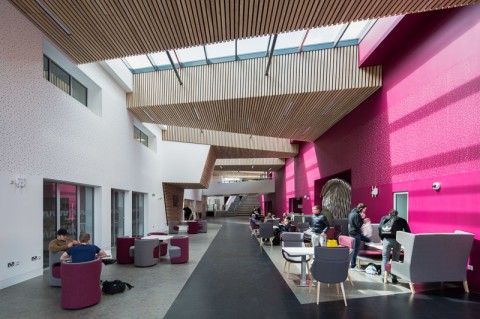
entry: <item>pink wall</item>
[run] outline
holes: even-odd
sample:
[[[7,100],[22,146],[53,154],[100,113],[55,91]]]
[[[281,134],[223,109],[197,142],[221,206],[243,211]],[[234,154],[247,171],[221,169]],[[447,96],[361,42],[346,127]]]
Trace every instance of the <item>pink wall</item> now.
[[[400,44],[394,54],[384,59],[383,70],[383,87],[349,115],[316,141],[301,146],[299,156],[286,162],[295,162],[295,196],[301,196],[313,190],[313,180],[351,169],[352,185],[352,205],[362,201],[369,205],[368,214],[375,223],[393,206],[393,192],[406,190],[409,194],[409,221],[413,232],[441,232],[461,229],[477,234],[470,262],[477,271],[468,273],[471,290],[480,291],[480,233],[480,58],[479,23],[480,5],[466,7],[440,12],[423,27],[407,38],[397,39]],[[431,188],[432,182],[442,182],[442,189],[437,193]],[[372,185],[379,188],[379,196],[373,199],[370,194]],[[289,177],[292,173],[291,165],[285,167]],[[285,184],[292,184],[290,179],[284,180]]]

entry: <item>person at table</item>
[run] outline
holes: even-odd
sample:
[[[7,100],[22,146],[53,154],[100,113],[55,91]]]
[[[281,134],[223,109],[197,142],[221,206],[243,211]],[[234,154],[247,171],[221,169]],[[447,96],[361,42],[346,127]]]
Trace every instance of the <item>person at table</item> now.
[[[392,254],[392,261],[399,261],[401,246],[396,240],[396,235],[397,231],[411,232],[410,228],[406,220],[398,216],[398,211],[393,209],[389,211],[388,216],[383,216],[378,227],[379,235],[381,239],[383,244],[382,251],[382,261],[381,268],[382,276],[384,275],[385,267],[390,257],[390,254]],[[382,231],[382,226],[387,224],[391,224],[391,230],[386,233]],[[397,283],[397,277],[392,274],[392,283]]]
[[[311,220],[311,237],[312,247],[316,247],[320,244],[322,246],[326,246],[327,232],[330,226],[327,217],[321,214],[321,209],[319,205],[312,206],[312,212],[313,214]]]
[[[72,263],[77,263],[91,261],[97,258],[107,257],[107,255],[104,250],[100,249],[97,245],[89,244],[90,238],[90,233],[82,233],[80,236],[80,244],[70,248],[61,256],[60,260],[67,260],[71,259]]]
[[[290,216],[286,216],[282,222],[280,224],[278,230],[281,232],[289,232],[292,224],[292,221]]]
[[[265,217],[265,221],[269,220],[273,220],[274,219],[271,212],[268,212],[266,216]]]
[[[364,217],[368,206],[363,203],[358,203],[357,207],[353,208],[349,215],[348,220],[348,228],[349,236],[355,238],[355,241],[353,249],[352,258],[350,264],[351,268],[356,271],[363,271],[362,267],[356,267],[356,261],[361,242],[361,241],[368,242],[372,241],[368,237],[364,236],[361,229],[364,223],[362,213]]]
[[[48,248],[50,253],[55,253],[61,251],[65,251],[71,247],[79,244],[79,242],[75,240],[68,238],[68,233],[66,229],[60,228],[62,229],[58,229],[56,239],[52,240],[49,244]]]

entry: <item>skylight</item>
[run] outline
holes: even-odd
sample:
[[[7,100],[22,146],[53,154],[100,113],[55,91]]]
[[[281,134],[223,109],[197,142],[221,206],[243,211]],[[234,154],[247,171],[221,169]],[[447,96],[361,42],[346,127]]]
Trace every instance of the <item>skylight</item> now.
[[[274,50],[274,55],[286,54],[345,46],[357,45],[377,20],[366,20],[331,26],[314,28],[307,30],[296,31],[278,34]],[[175,68],[187,67],[231,61],[264,57],[268,56],[273,40],[272,34],[253,38],[234,40],[225,42],[169,51]],[[160,70],[173,69],[165,51],[151,54],[125,58],[123,60],[132,73],[139,73]]]

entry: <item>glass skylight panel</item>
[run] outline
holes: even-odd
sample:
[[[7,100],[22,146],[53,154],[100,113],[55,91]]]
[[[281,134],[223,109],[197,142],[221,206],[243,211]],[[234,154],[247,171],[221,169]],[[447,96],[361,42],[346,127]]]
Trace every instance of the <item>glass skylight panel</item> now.
[[[150,56],[157,67],[158,66],[170,66],[170,62],[167,55],[165,51],[161,51],[163,52],[159,52],[151,54],[150,55]]]
[[[310,29],[305,41],[304,46],[335,42],[345,24],[341,24],[339,25],[329,26]]]
[[[301,45],[301,41],[302,43],[306,30],[289,32],[286,33],[278,34],[275,46],[275,51],[279,50],[297,48]]]
[[[206,59],[204,51],[203,46],[196,46],[198,47],[193,47],[189,48],[181,49],[175,51],[177,55],[180,62],[181,63],[185,63],[199,61],[204,61],[204,63]]]
[[[237,54],[240,55],[244,55],[257,53],[262,52],[262,53],[266,53],[268,46],[270,36],[261,36],[263,37],[258,37],[240,40],[237,41]]]
[[[152,66],[146,55],[138,55],[140,56],[126,57],[125,59],[132,68],[133,69],[151,68]]]
[[[205,46],[207,55],[207,59],[213,59],[230,57],[235,56],[235,41],[229,41],[227,42],[207,45]]]
[[[357,39],[361,36],[362,32],[367,25],[371,21],[367,20],[363,20],[365,21],[359,21],[350,23],[341,39],[341,41],[352,40]]]

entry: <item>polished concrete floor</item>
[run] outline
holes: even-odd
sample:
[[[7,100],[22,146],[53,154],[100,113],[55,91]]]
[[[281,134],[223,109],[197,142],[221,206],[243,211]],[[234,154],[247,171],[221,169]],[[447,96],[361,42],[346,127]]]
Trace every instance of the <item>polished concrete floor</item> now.
[[[196,318],[417,318],[477,318],[480,311],[480,296],[473,293],[465,294],[460,284],[427,285],[415,287],[420,291],[413,296],[405,283],[383,285],[380,276],[374,276],[363,273],[352,273],[354,287],[345,282],[348,306],[344,306],[341,295],[337,294],[335,287],[321,286],[321,302],[317,306],[315,302],[315,292],[308,294],[308,288],[296,286],[295,281],[300,273],[298,266],[293,266],[291,278],[287,279],[283,271],[283,261],[279,246],[259,248],[258,240],[250,235],[247,220],[234,218],[218,218],[209,220],[209,230],[207,234],[190,235],[190,260],[187,264],[171,265],[166,257],[158,265],[147,268],[137,268],[132,265],[103,265],[102,280],[120,279],[135,285],[133,289],[122,294],[103,295],[100,304],[82,310],[63,310],[60,306],[60,288],[48,287],[46,275],[0,290],[0,318]]]

